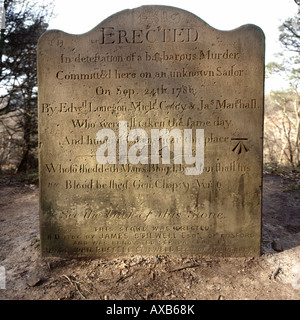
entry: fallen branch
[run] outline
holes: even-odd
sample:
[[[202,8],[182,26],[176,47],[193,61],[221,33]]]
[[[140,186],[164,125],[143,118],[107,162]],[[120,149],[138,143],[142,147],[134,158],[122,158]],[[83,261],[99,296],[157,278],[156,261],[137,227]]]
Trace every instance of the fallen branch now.
[[[134,270],[132,273],[125,276],[120,277],[117,281],[116,279],[116,283],[117,283],[126,279],[132,276],[135,272]]]
[[[196,265],[192,265],[183,267],[176,269],[168,271],[170,272],[174,272],[181,271],[186,269],[199,267],[202,265],[200,264],[194,264]]]
[[[77,284],[78,282],[71,280],[67,275],[63,275],[60,277],[63,277],[67,279],[75,288],[78,292],[80,296],[84,299],[86,299],[86,298],[81,292],[79,289],[78,285]]]

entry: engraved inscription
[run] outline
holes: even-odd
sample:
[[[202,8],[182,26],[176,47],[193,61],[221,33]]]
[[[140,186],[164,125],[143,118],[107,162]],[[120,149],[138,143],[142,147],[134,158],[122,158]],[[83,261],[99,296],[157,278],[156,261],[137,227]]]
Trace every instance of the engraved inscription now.
[[[44,256],[96,257],[130,254],[190,254],[220,256],[247,256],[260,254],[261,228],[261,188],[263,111],[264,37],[260,29],[250,24],[227,32],[213,29],[199,18],[180,9],[161,6],[145,6],[113,15],[86,34],[72,35],[57,31],[48,31],[39,39],[38,50],[40,198],[41,249]]]

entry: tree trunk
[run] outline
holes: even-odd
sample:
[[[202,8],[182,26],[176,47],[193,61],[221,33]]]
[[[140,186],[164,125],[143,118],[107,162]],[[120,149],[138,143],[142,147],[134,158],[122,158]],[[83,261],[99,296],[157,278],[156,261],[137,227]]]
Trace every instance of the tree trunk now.
[[[31,124],[30,117],[25,111],[24,118],[24,122],[23,126],[24,130],[24,139],[23,154],[22,161],[21,161],[17,171],[19,172],[23,172],[28,170],[29,168],[29,154],[30,136],[30,132]]]

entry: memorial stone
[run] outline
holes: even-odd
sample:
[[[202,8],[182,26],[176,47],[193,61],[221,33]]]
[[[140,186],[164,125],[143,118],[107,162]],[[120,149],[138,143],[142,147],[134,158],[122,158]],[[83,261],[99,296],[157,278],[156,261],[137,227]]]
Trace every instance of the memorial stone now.
[[[264,34],[256,25],[246,25],[231,31],[216,30],[195,15],[177,8],[161,6],[145,6],[136,9],[122,11],[110,17],[85,34],[73,35],[56,30],[48,31],[39,39],[38,52],[40,213],[41,248],[43,256],[95,257],[131,255],[195,254],[201,256],[256,256],[260,254],[261,234],[261,206],[264,72]]]

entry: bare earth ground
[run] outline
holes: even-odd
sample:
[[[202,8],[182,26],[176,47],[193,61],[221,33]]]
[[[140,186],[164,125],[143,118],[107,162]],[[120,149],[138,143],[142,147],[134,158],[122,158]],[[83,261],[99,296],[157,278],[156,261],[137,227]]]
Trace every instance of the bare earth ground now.
[[[6,289],[0,289],[0,299],[5,300],[23,299],[22,300],[58,299],[77,300],[81,299],[114,300],[185,300],[218,299],[222,300],[235,299],[296,299],[300,299],[300,206],[299,173],[279,175],[268,174],[264,175],[263,202],[263,231],[262,256],[258,258],[211,258],[156,256],[132,256],[110,259],[79,259],[41,258],[39,248],[38,188],[36,185],[17,182],[15,178],[6,176],[0,179],[0,266],[5,267]]]

